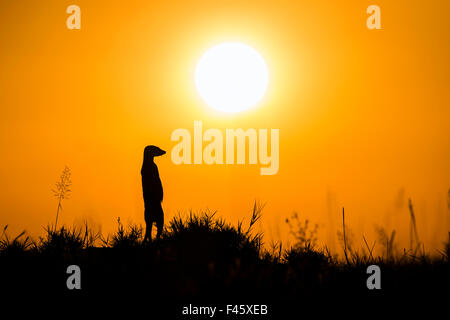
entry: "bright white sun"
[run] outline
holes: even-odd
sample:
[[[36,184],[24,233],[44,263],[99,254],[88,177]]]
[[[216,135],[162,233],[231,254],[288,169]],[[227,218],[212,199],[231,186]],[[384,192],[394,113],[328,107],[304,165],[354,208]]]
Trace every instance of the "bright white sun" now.
[[[268,69],[264,60],[260,54],[252,48],[244,44],[235,42],[229,42],[217,45],[205,52],[198,63],[195,72],[195,81],[196,87],[200,95],[208,105],[217,110],[225,112],[237,112],[245,110],[257,104],[263,97],[268,85]]]

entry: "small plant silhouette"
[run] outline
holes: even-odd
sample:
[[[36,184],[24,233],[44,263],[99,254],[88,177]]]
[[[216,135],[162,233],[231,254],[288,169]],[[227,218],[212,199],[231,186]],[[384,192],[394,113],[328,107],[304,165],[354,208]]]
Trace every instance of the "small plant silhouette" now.
[[[102,240],[104,246],[110,246],[114,248],[130,248],[137,247],[143,243],[144,234],[143,233],[143,226],[134,225],[129,225],[127,229],[123,226],[119,216],[117,220],[118,226],[117,232],[113,234],[111,239],[107,238]]]
[[[417,228],[416,219],[412,201],[410,198],[408,201],[408,205],[410,213],[410,250],[415,254],[420,251],[420,246],[421,248],[422,244],[419,240],[419,238]]]
[[[58,203],[55,223],[54,228],[56,231],[59,214],[62,209],[62,202],[64,199],[68,199],[71,192],[70,188],[72,184],[71,177],[71,172],[69,167],[65,166],[62,172],[59,180],[55,183],[56,188],[52,190],[54,194],[54,196],[58,199]]]
[[[6,225],[3,229],[2,235],[0,237],[0,253],[5,254],[16,255],[24,252],[34,244],[29,236],[23,236],[27,233],[24,231],[19,234],[19,235],[12,239],[11,240],[6,232],[8,225]]]
[[[287,217],[285,221],[288,225],[290,230],[291,235],[293,235],[296,241],[294,245],[295,248],[304,248],[309,247],[314,248],[317,243],[317,238],[318,226],[319,225],[315,224],[313,229],[309,228],[309,220],[305,219],[303,223],[299,218],[298,213],[294,212],[290,219]]]
[[[383,251],[386,255],[386,259],[391,262],[397,255],[397,247],[395,241],[395,239],[396,231],[394,230],[390,233],[383,228],[384,227],[375,226],[375,230],[378,236],[379,242],[384,249]]]
[[[69,255],[78,253],[85,249],[93,248],[95,243],[100,237],[100,233],[96,232],[87,225],[89,224],[85,221],[83,226],[79,227],[73,226],[72,228],[63,226],[58,229],[52,229],[49,224],[45,229],[46,233],[46,237],[39,237],[38,250],[41,253],[49,254],[54,256]]]

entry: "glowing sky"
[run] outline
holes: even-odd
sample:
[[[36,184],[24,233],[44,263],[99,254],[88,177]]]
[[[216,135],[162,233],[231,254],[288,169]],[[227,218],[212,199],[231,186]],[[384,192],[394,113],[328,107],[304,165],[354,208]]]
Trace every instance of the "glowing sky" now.
[[[366,23],[368,1],[225,1],[132,1],[76,1],[82,12],[81,30],[68,30],[65,24],[67,7],[72,1],[0,1],[0,109],[0,225],[10,224],[11,233],[25,229],[34,235],[40,234],[43,226],[54,220],[57,205],[51,190],[65,164],[72,168],[72,197],[64,202],[60,223],[78,223],[84,219],[102,227],[104,232],[111,231],[119,215],[124,222],[144,223],[140,179],[143,147],[151,143],[169,151],[176,144],[169,139],[174,129],[183,128],[193,131],[194,120],[201,120],[206,128],[280,129],[280,166],[277,175],[261,176],[256,165],[174,165],[169,156],[156,159],[166,195],[163,204],[167,220],[179,211],[210,208],[234,222],[241,218],[248,222],[254,198],[266,203],[260,228],[265,232],[266,242],[288,239],[285,219],[294,211],[319,224],[320,241],[337,249],[336,232],[340,226],[340,207],[345,206],[349,225],[359,246],[363,234],[369,239],[375,239],[374,224],[398,231],[398,238],[407,247],[409,236],[407,200],[410,196],[415,204],[420,236],[429,250],[440,248],[450,226],[447,195],[450,184],[450,90],[449,1],[375,1],[381,8],[382,30],[367,30]],[[195,66],[204,52],[215,45],[229,41],[243,42],[262,54],[270,71],[270,83],[261,105],[241,113],[225,115],[208,107],[196,90],[194,78]]]

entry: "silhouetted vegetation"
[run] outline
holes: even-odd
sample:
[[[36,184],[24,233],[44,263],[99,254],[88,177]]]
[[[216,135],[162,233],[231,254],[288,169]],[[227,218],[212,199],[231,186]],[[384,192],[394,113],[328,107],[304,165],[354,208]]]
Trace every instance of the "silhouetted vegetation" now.
[[[71,172],[69,167],[65,166],[65,167],[62,172],[59,179],[55,184],[55,189],[51,189],[57,199],[58,203],[55,222],[54,229],[56,230],[60,211],[62,211],[62,201],[70,196],[71,190],[70,188],[72,184],[71,177]]]
[[[46,291],[68,295],[133,295],[142,292],[157,299],[176,299],[186,301],[194,299],[205,299],[219,301],[234,299],[256,299],[260,302],[296,299],[326,295],[346,294],[367,296],[377,294],[366,288],[366,267],[375,263],[381,267],[383,294],[407,294],[443,290],[449,285],[449,257],[450,239],[444,246],[440,256],[431,257],[423,253],[415,256],[412,251],[400,255],[394,248],[395,233],[380,232],[380,242],[387,254],[375,257],[373,253],[375,243],[370,245],[366,241],[361,251],[355,250],[349,239],[349,230],[344,221],[345,239],[342,232],[343,245],[347,255],[344,261],[331,254],[327,248],[318,248],[315,242],[317,227],[311,229],[307,220],[302,223],[296,214],[287,220],[297,241],[293,246],[283,249],[281,244],[274,244],[269,249],[263,246],[263,235],[253,229],[261,216],[262,207],[255,204],[249,223],[240,222],[235,226],[216,216],[215,212],[190,213],[185,216],[179,215],[169,221],[160,239],[149,243],[144,241],[144,228],[136,225],[124,226],[118,218],[117,231],[105,237],[91,230],[88,226],[70,228],[62,226],[56,230],[50,227],[46,227],[46,236],[33,241],[23,233],[14,238],[10,238],[5,227],[0,240],[0,280],[4,290]],[[66,267],[72,264],[80,266],[82,272],[82,290],[69,291],[66,287]]]

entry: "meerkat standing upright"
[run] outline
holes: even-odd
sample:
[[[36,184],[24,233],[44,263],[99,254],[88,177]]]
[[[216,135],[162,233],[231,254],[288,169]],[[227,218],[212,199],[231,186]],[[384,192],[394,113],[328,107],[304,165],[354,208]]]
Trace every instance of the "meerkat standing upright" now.
[[[151,145],[145,147],[143,163],[141,171],[142,181],[142,186],[145,209],[144,216],[145,214],[146,230],[144,240],[151,242],[151,232],[153,223],[156,223],[157,231],[157,238],[158,240],[163,230],[164,220],[164,215],[161,203],[163,199],[163,190],[161,180],[160,180],[158,168],[154,161],[154,157],[163,155],[167,152],[155,146]]]

